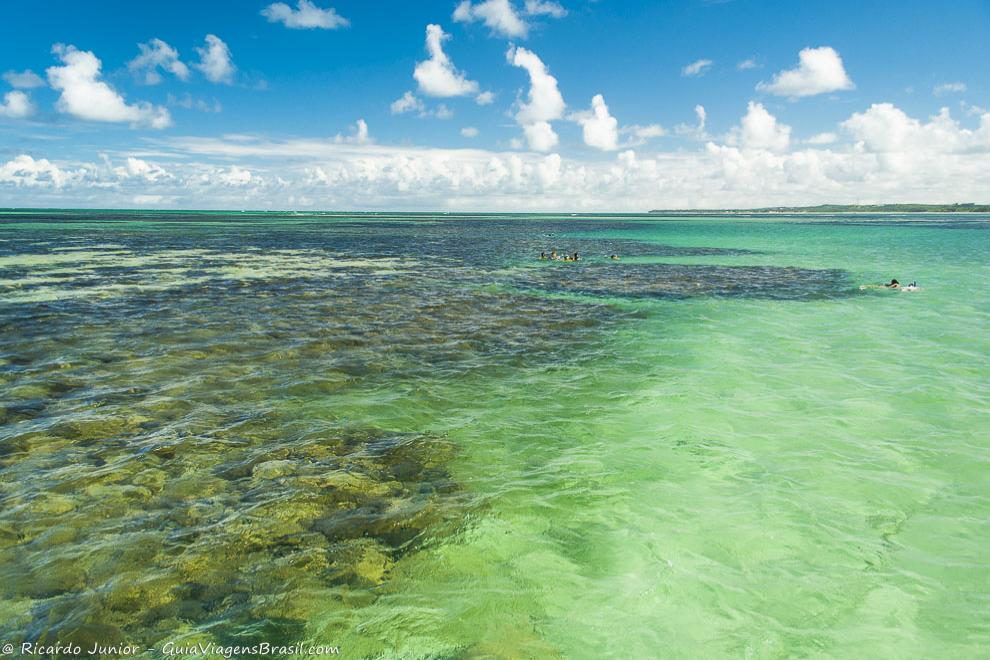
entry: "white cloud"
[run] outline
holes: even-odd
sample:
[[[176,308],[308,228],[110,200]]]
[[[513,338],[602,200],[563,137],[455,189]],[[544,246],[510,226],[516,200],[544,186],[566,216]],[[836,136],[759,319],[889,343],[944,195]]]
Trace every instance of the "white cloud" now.
[[[550,16],[554,18],[562,18],[567,15],[567,10],[557,2],[545,0],[526,0],[524,5],[526,14],[533,16],[543,15]]]
[[[522,20],[509,0],[487,0],[474,4],[469,0],[465,0],[456,7],[452,17],[455,22],[468,22],[481,21],[496,34],[501,36],[523,38],[527,35],[529,27],[526,22]]]
[[[469,126],[461,129],[460,131],[460,135],[467,138],[471,138],[478,137],[479,133],[478,129],[474,127]]]
[[[286,3],[279,2],[268,5],[260,13],[267,18],[269,22],[279,22],[291,29],[335,29],[348,26],[350,21],[338,14],[334,8],[330,7],[323,9],[308,0],[299,0],[295,11]]]
[[[603,95],[598,94],[593,97],[591,104],[591,110],[575,114],[571,117],[582,126],[583,138],[586,145],[606,151],[616,150],[618,146],[618,136],[619,132],[617,119],[610,115],[609,109],[605,102]]]
[[[200,57],[200,62],[195,65],[211,82],[217,83],[232,84],[236,68],[231,59],[231,53],[226,43],[213,34],[206,34],[204,48],[197,47],[196,50]]]
[[[232,165],[229,169],[216,172],[214,180],[222,185],[231,186],[244,186],[250,183],[253,178],[252,171],[241,168],[236,165]]]
[[[3,79],[14,88],[23,89],[31,89],[44,86],[45,83],[43,79],[31,70],[27,69],[21,72],[10,70],[3,74]]]
[[[749,70],[753,69],[760,68],[760,64],[758,62],[756,58],[748,58],[737,63],[736,68],[741,71],[744,70]]]
[[[28,94],[22,91],[16,90],[8,92],[4,95],[3,103],[0,106],[0,117],[21,118],[26,118],[34,113],[35,108]]]
[[[160,204],[164,197],[161,195],[138,194],[131,197],[133,204],[143,205]]]
[[[667,135],[668,131],[659,124],[639,125],[634,124],[620,127],[618,133],[622,136],[626,136],[619,146],[625,148],[644,145],[649,141],[656,138],[662,137]]]
[[[559,138],[549,122],[543,121],[537,121],[523,126],[524,135],[528,144],[531,149],[542,152],[546,152],[551,150],[559,144]]]
[[[965,83],[959,82],[954,82],[950,83],[945,83],[937,85],[933,88],[933,94],[939,96],[950,93],[962,93],[967,91],[967,87]]]
[[[443,97],[453,97],[473,94],[478,91],[478,83],[470,80],[461,72],[457,71],[453,64],[442,48],[442,42],[449,37],[438,24],[429,24],[426,29],[426,47],[431,58],[416,64],[413,76],[419,85],[420,91],[430,96]]]
[[[0,166],[0,183],[12,184],[18,187],[45,187],[52,186],[59,188],[80,177],[82,173],[64,170],[46,159],[36,159],[29,155],[22,154]]]
[[[119,177],[124,179],[131,178],[138,178],[145,181],[154,182],[170,179],[171,175],[159,165],[134,157],[127,157],[124,166],[113,168],[114,173]]]
[[[202,112],[211,113],[220,113],[222,110],[222,104],[215,98],[210,101],[193,97],[187,91],[182,97],[177,97],[170,93],[167,96],[167,105],[179,107],[186,109],[195,109]]]
[[[162,69],[171,73],[181,80],[188,80],[190,71],[187,66],[179,60],[178,52],[168,44],[160,39],[155,38],[147,43],[138,43],[140,54],[128,63],[128,69],[136,75],[143,74],[145,84],[155,85],[161,82],[161,76],[157,69]]]
[[[783,71],[776,74],[770,83],[760,82],[756,89],[780,96],[793,97],[802,97],[837,91],[854,89],[855,85],[846,73],[841,57],[833,48],[825,46],[817,48],[805,48],[799,52],[799,64],[797,68]]]
[[[423,102],[419,99],[410,91],[406,91],[403,96],[393,102],[390,106],[390,111],[393,115],[416,111],[421,113],[425,108]]]
[[[475,98],[475,102],[479,105],[483,106],[485,105],[489,105],[494,102],[495,96],[494,92],[489,91],[485,91],[478,94]]]
[[[838,136],[833,132],[823,132],[814,135],[806,140],[805,141],[806,144],[817,145],[825,145],[832,144],[838,141]]]
[[[742,119],[739,127],[734,131],[732,143],[737,143],[745,149],[767,150],[773,152],[781,152],[786,151],[790,143],[791,127],[778,123],[776,118],[768,112],[762,104],[750,101],[747,107],[747,113]]]
[[[896,172],[903,172],[923,167],[929,158],[932,163],[939,161],[938,154],[990,153],[990,113],[981,115],[979,126],[976,130],[963,128],[951,115],[948,108],[944,108],[926,123],[910,117],[900,109],[889,103],[879,103],[860,113],[855,113],[840,125],[858,141],[857,147],[875,155],[883,168]]]
[[[338,134],[335,138],[335,142],[339,144],[348,144],[361,145],[368,144],[371,140],[368,127],[366,122],[363,118],[357,120],[354,126],[354,133],[350,136],[345,136]]]
[[[681,71],[682,76],[692,77],[704,75],[713,64],[713,61],[709,59],[700,59],[683,67]]]
[[[986,109],[978,105],[970,104],[964,100],[960,102],[960,106],[964,113],[970,116],[979,116],[990,112]]]
[[[438,104],[435,108],[429,109],[422,100],[416,97],[411,91],[407,91],[398,99],[392,102],[390,106],[390,112],[394,115],[412,112],[416,112],[420,118],[434,117],[440,119],[449,119],[454,116],[454,112],[444,104]]]
[[[679,124],[675,127],[675,132],[680,135],[689,136],[701,140],[705,140],[709,139],[706,128],[707,113],[705,107],[699,104],[695,106],[694,110],[697,120],[697,124],[693,125],[683,123]]]
[[[366,125],[347,138],[274,140],[243,134],[219,138],[159,137],[144,143],[145,152],[127,154],[148,167],[122,159],[117,166],[22,154],[0,165],[0,192],[9,205],[96,207],[128,206],[136,195],[160,196],[158,203],[173,207],[228,208],[427,209],[522,211],[642,211],[650,208],[745,207],[881,201],[983,201],[990,186],[990,114],[957,122],[946,109],[929,119],[915,119],[890,104],[879,104],[855,113],[839,126],[851,139],[819,147],[790,140],[790,149],[776,151],[785,128],[763,116],[763,130],[737,128],[725,141],[710,141],[702,148],[642,152],[620,151],[614,159],[564,157],[559,154],[381,145],[370,142]],[[167,159],[168,177],[154,174],[153,152]]]
[[[122,96],[100,78],[101,61],[91,52],[78,50],[73,46],[65,46],[58,44],[52,49],[65,65],[47,68],[48,79],[53,89],[61,93],[55,105],[58,111],[86,120],[109,122],[128,122],[134,126],[148,126],[157,130],[171,126],[171,116],[166,108],[145,103],[127,104]]]
[[[526,102],[521,103],[515,117],[517,122],[523,129],[531,148],[540,151],[546,151],[557,145],[558,138],[549,122],[561,118],[566,105],[559,91],[556,78],[549,74],[548,69],[536,54],[524,48],[511,46],[507,52],[507,59],[512,65],[526,70],[530,78],[530,87]]]

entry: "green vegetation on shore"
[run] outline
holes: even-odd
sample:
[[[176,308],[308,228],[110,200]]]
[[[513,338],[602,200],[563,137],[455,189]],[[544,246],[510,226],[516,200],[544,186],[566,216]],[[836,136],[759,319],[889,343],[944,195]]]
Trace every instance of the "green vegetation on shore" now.
[[[936,213],[955,212],[986,213],[990,212],[990,205],[986,204],[965,203],[947,204],[923,204],[904,203],[900,204],[854,204],[850,205],[834,204],[824,204],[815,206],[793,207],[771,207],[748,209],[716,209],[694,210],[650,210],[649,213],[680,213],[703,214],[742,213],[874,213],[878,212],[897,213]]]

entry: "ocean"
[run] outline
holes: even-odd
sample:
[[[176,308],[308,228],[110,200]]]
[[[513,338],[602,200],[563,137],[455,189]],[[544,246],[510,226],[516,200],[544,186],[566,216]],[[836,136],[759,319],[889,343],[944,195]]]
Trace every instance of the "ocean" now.
[[[768,216],[348,214],[11,210],[0,215],[0,642],[135,644],[146,657],[160,657],[163,644],[233,646],[315,644],[337,646],[344,657],[427,658],[521,657],[985,658],[990,638],[990,215],[772,215]],[[919,285],[915,292],[870,287],[893,278]],[[539,260],[552,250],[580,254],[580,261]]]

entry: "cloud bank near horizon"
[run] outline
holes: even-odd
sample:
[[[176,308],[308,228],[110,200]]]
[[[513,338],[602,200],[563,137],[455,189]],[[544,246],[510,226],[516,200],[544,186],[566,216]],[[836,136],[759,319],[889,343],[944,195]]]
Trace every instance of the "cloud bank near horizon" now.
[[[990,183],[990,113],[983,113],[976,128],[967,128],[946,109],[922,121],[887,103],[874,104],[840,122],[830,140],[793,141],[790,130],[760,104],[751,102],[735,127],[720,139],[710,139],[697,151],[622,150],[605,160],[574,158],[548,153],[378,145],[365,122],[359,119],[352,134],[328,139],[268,139],[243,135],[224,137],[165,137],[148,139],[147,148],[128,153],[105,153],[93,161],[61,161],[21,154],[0,164],[0,187],[5,185],[11,205],[36,205],[37,199],[59,206],[130,206],[339,210],[586,211],[643,211],[652,208],[713,208],[811,204],[825,202],[980,201]],[[597,96],[587,126],[609,147],[614,133],[604,101]]]

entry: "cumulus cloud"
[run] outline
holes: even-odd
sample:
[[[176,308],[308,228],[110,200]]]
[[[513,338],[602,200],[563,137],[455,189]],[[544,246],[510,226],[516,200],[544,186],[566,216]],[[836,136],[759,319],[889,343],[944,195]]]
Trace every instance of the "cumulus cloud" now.
[[[699,104],[695,106],[694,111],[697,119],[697,123],[693,125],[684,123],[678,124],[675,128],[675,132],[679,135],[689,136],[701,140],[705,140],[709,139],[706,128],[707,113],[705,107]]]
[[[804,141],[808,144],[815,145],[825,145],[832,144],[838,141],[838,136],[833,132],[823,132],[814,135],[806,140]]]
[[[530,80],[530,87],[526,101],[521,103],[515,116],[517,123],[522,126],[530,148],[539,151],[548,151],[558,144],[559,139],[549,122],[562,117],[566,106],[558,88],[557,80],[549,72],[548,68],[536,54],[522,47],[510,46],[507,52],[507,58],[511,65],[527,70]]]
[[[363,118],[357,120],[353,127],[354,133],[349,136],[345,136],[338,134],[334,139],[337,144],[347,144],[362,145],[370,143],[371,139],[369,135],[369,130],[366,122]]]
[[[522,20],[509,0],[488,0],[474,4],[469,0],[465,0],[456,7],[452,17],[455,22],[468,22],[481,21],[497,35],[508,37],[524,38],[528,31],[528,25]]]
[[[4,95],[3,102],[0,106],[0,117],[6,117],[18,119],[27,117],[33,114],[35,109],[28,94],[22,91],[17,90],[8,92]]]
[[[3,75],[3,79],[14,88],[21,89],[31,89],[44,86],[45,82],[42,78],[31,70],[27,69],[20,72],[12,70],[6,71]]]
[[[135,157],[127,157],[124,166],[113,168],[114,173],[119,177],[124,178],[137,178],[151,182],[155,182],[172,178],[168,172],[158,165]]]
[[[403,96],[391,103],[390,107],[390,111],[392,115],[403,114],[409,112],[422,112],[425,108],[423,102],[419,99],[410,91],[406,91]]]
[[[709,59],[700,59],[683,67],[681,71],[682,76],[691,77],[704,75],[710,68],[713,64],[713,61]]]
[[[525,5],[525,13],[531,16],[546,15],[555,18],[562,18],[567,15],[566,9],[557,2],[544,0],[526,0]]]
[[[962,93],[967,91],[967,87],[965,83],[959,82],[954,82],[950,83],[944,83],[937,85],[933,88],[933,94],[939,96],[950,93]]]
[[[554,130],[549,122],[543,121],[536,121],[523,126],[523,133],[530,148],[536,151],[545,152],[552,150],[559,142],[559,137]]]
[[[450,38],[440,26],[435,24],[429,24],[426,29],[426,48],[430,56],[427,60],[417,63],[414,70],[414,79],[418,82],[420,91],[430,96],[441,97],[453,97],[474,94],[478,92],[478,83],[466,78],[465,74],[457,70],[442,48],[443,41]]]
[[[128,69],[136,75],[143,75],[144,83],[150,85],[157,85],[162,79],[158,69],[166,70],[181,80],[188,80],[190,72],[187,66],[179,60],[178,51],[160,39],[155,38],[147,43],[138,43],[140,54],[128,63]]]
[[[331,7],[323,9],[308,0],[298,0],[297,9],[293,10],[289,5],[281,2],[274,3],[264,8],[260,13],[272,23],[278,22],[291,29],[335,29],[348,26],[349,21],[337,13],[335,9]]]
[[[478,137],[479,133],[478,129],[474,127],[469,126],[461,129],[460,131],[460,135],[467,138],[471,138]]]
[[[91,121],[114,122],[127,122],[134,126],[146,126],[157,129],[165,128],[171,125],[171,116],[166,108],[145,103],[127,104],[122,96],[108,84],[100,79],[101,62],[91,51],[79,51],[75,47],[58,44],[52,50],[62,61],[64,66],[54,66],[47,69],[49,83],[60,95],[55,108],[60,112]]]
[[[757,146],[752,133],[743,144],[742,125],[723,142],[711,140],[701,149],[650,152],[618,151],[614,159],[565,158],[557,154],[381,145],[368,142],[358,145],[359,127],[350,138],[274,140],[247,135],[221,137],[170,137],[153,139],[150,146],[169,152],[168,177],[149,181],[141,176],[142,166],[119,162],[116,168],[80,161],[57,161],[22,154],[0,165],[0,190],[10,205],[123,206],[136,194],[161,196],[164,204],[179,207],[224,208],[293,208],[310,204],[329,209],[374,209],[387,208],[521,211],[640,211],[651,208],[727,208],[865,201],[982,201],[990,187],[990,114],[961,123],[945,110],[928,119],[913,118],[891,104],[878,104],[851,115],[839,128],[852,139],[820,147],[791,141],[789,149],[780,152]],[[762,133],[778,136],[783,129],[773,121],[774,130]]]
[[[0,183],[12,184],[18,187],[51,187],[60,188],[80,176],[80,172],[76,172],[64,170],[46,159],[36,159],[26,154],[22,154],[0,166]]]
[[[777,72],[770,83],[760,82],[757,86],[757,90],[785,97],[802,97],[837,91],[854,89],[855,85],[846,73],[842,59],[833,48],[826,46],[815,48],[805,48],[799,52],[799,63],[798,68]]]
[[[478,94],[475,98],[476,103],[481,106],[488,105],[494,102],[495,96],[494,92],[489,91],[485,91]]]
[[[639,125],[634,124],[626,126],[620,127],[618,131],[620,135],[625,136],[623,143],[618,146],[625,147],[640,146],[653,139],[667,135],[668,131],[659,124]]]
[[[617,119],[612,116],[602,94],[597,94],[592,98],[591,110],[575,114],[571,117],[582,127],[583,139],[586,145],[602,150],[609,151],[616,150],[618,146],[619,129]]]
[[[747,113],[742,119],[740,125],[734,132],[732,142],[737,143],[745,149],[757,149],[778,152],[786,151],[790,143],[791,127],[778,123],[776,118],[768,112],[762,104],[750,101],[747,107]]]
[[[215,173],[213,180],[223,185],[230,186],[244,186],[250,183],[253,178],[252,171],[241,168],[236,165],[232,165],[228,170],[220,170]]]
[[[559,19],[567,15],[567,11],[560,3],[550,0],[526,0],[523,12],[519,12],[509,0],[486,0],[482,2],[474,3],[469,0],[464,0],[454,9],[453,21],[467,23],[479,21],[484,23],[495,35],[513,38],[526,38],[531,25],[522,17],[546,16]]]
[[[454,112],[444,104],[438,104],[434,109],[427,108],[425,103],[410,91],[406,91],[403,96],[391,103],[390,108],[391,114],[395,115],[413,112],[417,113],[420,118],[434,117],[440,119],[449,119],[454,116]]]
[[[199,63],[195,65],[205,76],[210,81],[216,83],[232,84],[236,68],[232,61],[231,53],[226,43],[213,34],[207,34],[205,38],[205,47],[197,47],[196,50],[200,57]]]
[[[878,103],[861,113],[855,113],[840,125],[858,142],[860,149],[877,155],[878,161],[884,168],[897,172],[901,172],[918,167],[927,157],[937,161],[936,154],[990,153],[990,113],[982,114],[977,130],[963,128],[952,116],[948,108],[942,108],[937,115],[924,122],[909,116],[903,111],[890,103]]]

